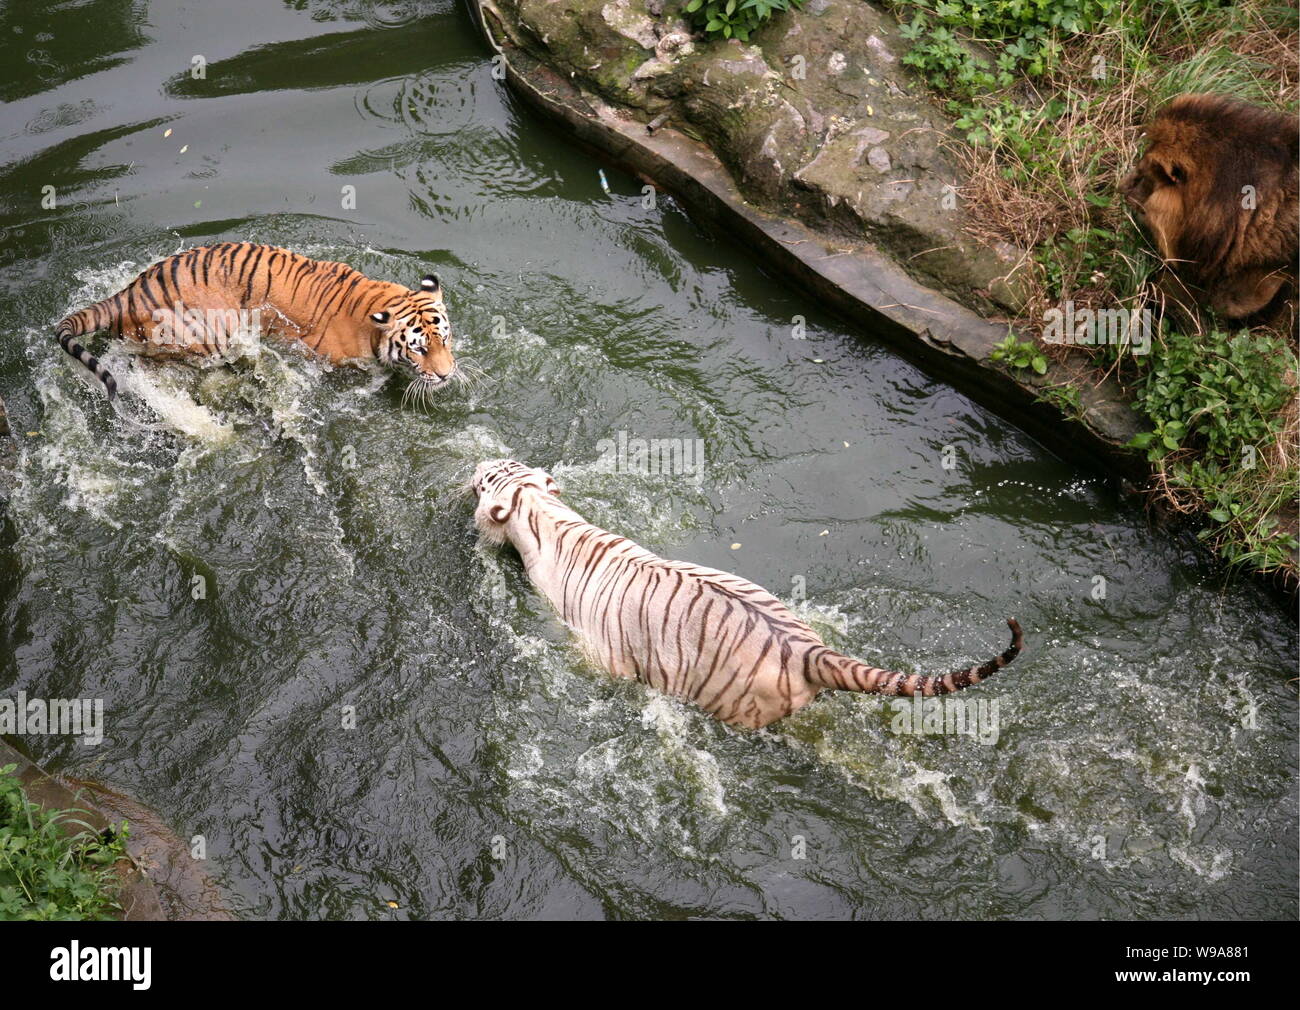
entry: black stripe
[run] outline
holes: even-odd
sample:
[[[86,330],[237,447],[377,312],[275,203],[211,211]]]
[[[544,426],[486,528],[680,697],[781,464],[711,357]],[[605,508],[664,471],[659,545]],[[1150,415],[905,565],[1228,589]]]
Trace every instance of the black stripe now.
[[[242,305],[247,308],[251,303],[252,293],[253,286],[257,277],[257,271],[264,253],[262,248],[258,247],[253,257],[248,273],[248,279],[243,298]]]

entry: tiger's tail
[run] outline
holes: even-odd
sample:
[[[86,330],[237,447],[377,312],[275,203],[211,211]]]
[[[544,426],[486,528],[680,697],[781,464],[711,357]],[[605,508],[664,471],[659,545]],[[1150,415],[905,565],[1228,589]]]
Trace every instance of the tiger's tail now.
[[[807,677],[810,682],[825,688],[892,695],[912,696],[919,693],[925,696],[948,694],[982,682],[1013,661],[1023,649],[1022,629],[1014,618],[1006,621],[1012,632],[1011,645],[999,655],[981,665],[941,675],[905,674],[875,668],[827,648],[813,657],[807,668]]]
[[[60,345],[66,353],[79,361],[103,383],[110,401],[117,396],[117,382],[105,366],[79,342],[77,338],[106,327],[113,318],[113,298],[90,306],[66,317],[57,324],[55,336]]]

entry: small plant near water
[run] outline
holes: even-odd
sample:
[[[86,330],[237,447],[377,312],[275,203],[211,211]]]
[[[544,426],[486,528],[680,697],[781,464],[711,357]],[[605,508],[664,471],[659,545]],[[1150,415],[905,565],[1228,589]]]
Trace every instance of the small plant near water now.
[[[91,826],[73,815],[84,812],[76,810],[47,811],[30,801],[14,773],[17,765],[0,766],[0,920],[111,920],[120,909],[116,901],[117,879],[112,866],[125,855],[126,823],[113,832],[112,840],[105,840]],[[69,836],[64,826],[72,825],[83,829]]]
[[[1280,528],[1279,511],[1294,508],[1300,474],[1294,436],[1296,358],[1284,338],[1242,331],[1234,335],[1216,331],[1206,335],[1165,334],[1161,353],[1145,367],[1137,385],[1137,404],[1150,420],[1154,430],[1137,435],[1130,444],[1146,451],[1170,500],[1181,511],[1205,513],[1211,524],[1200,536],[1215,543],[1228,561],[1268,570],[1286,567],[1300,543],[1293,534]]]
[[[1054,406],[1068,417],[1077,418],[1081,417],[1084,411],[1080,389],[1065,382],[1047,386],[1038,393],[1038,398]]]
[[[702,29],[707,37],[717,39],[736,38],[747,42],[750,34],[771,18],[773,14],[803,7],[804,0],[687,0],[682,9],[695,27]]]
[[[992,360],[1004,363],[1015,369],[1031,369],[1040,375],[1046,373],[1048,365],[1047,358],[1033,341],[1021,341],[1013,334],[1009,334],[1002,341],[995,345],[990,355]]]

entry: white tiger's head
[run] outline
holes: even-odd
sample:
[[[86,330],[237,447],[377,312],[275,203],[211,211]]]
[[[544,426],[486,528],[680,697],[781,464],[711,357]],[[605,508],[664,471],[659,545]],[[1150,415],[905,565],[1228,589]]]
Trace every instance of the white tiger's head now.
[[[419,393],[444,386],[456,372],[457,366],[451,351],[452,335],[450,320],[443,298],[442,287],[437,275],[429,275],[422,279],[420,288],[401,293],[382,309],[371,313],[370,320],[379,329],[374,344],[375,357],[386,367],[412,375],[412,387]]]
[[[500,544],[507,539],[506,524],[530,495],[537,495],[559,499],[560,491],[553,477],[546,470],[528,467],[514,460],[500,459],[481,462],[476,468],[471,485],[478,499],[475,514],[475,523],[483,537],[491,543]]]

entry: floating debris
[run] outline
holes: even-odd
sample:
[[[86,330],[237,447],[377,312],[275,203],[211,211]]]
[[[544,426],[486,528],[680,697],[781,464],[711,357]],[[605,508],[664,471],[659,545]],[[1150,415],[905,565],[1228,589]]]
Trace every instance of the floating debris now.
[[[612,195],[610,188],[603,169],[598,169],[598,174],[601,187],[606,195]]]

